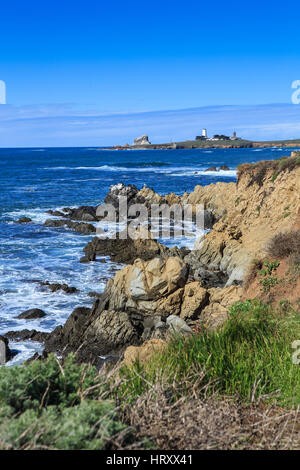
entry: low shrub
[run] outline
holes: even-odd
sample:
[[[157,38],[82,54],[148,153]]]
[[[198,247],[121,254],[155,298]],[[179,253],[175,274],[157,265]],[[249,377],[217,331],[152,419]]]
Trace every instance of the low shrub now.
[[[293,230],[288,232],[281,232],[275,235],[268,243],[266,247],[267,252],[271,257],[281,259],[286,258],[292,255],[300,255],[300,231]]]
[[[100,378],[95,368],[88,365],[79,365],[74,362],[74,358],[71,354],[64,363],[60,363],[52,354],[47,360],[39,361],[34,361],[24,366],[4,367],[0,368],[0,449],[102,449],[115,445],[119,447],[132,439],[132,433],[129,428],[120,422],[115,404],[107,398],[109,386]]]
[[[247,174],[249,178],[248,187],[256,183],[260,188],[261,187],[268,173],[271,172],[272,174],[271,180],[273,184],[281,172],[286,171],[291,172],[300,165],[300,157],[285,157],[280,159],[267,161],[262,161],[252,164],[243,164],[238,166],[237,173],[237,181],[239,182],[243,174]]]
[[[78,405],[61,409],[61,412],[56,406],[50,406],[40,411],[35,409],[28,409],[15,418],[9,417],[2,418],[0,426],[0,449],[30,449],[93,450],[105,448],[113,436],[117,437],[120,432],[125,431],[126,426],[118,420],[114,403],[107,401],[91,401],[87,400]]]
[[[54,405],[61,407],[66,407],[75,405],[80,403],[82,396],[96,397],[102,384],[100,383],[95,386],[97,377],[97,372],[95,368],[87,365],[77,366],[72,355],[68,357],[63,365],[52,355],[44,361],[34,361],[27,365],[20,367],[0,368],[0,404],[9,406],[13,408],[14,412],[22,412],[28,409],[38,409],[45,406]]]

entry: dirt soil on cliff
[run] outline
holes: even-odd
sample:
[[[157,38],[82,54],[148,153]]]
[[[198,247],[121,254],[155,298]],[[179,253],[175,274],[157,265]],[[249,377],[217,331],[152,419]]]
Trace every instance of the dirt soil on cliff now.
[[[128,411],[127,419],[136,430],[138,440],[148,439],[161,450],[257,450],[262,449],[269,450],[300,449],[300,434],[299,411],[295,410],[285,410],[275,406],[269,407],[260,403],[249,405],[243,405],[232,400],[213,397],[205,400],[195,397],[184,398],[170,404],[163,389],[159,389],[142,396]]]

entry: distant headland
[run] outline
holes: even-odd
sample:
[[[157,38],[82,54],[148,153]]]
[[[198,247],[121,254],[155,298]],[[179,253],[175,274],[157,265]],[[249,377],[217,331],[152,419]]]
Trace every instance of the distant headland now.
[[[136,138],[133,144],[117,145],[113,146],[113,149],[121,150],[136,149],[195,149],[218,148],[257,148],[280,147],[300,147],[300,139],[264,141],[250,141],[237,136],[235,131],[231,137],[223,134],[216,134],[211,137],[208,137],[206,129],[202,129],[201,135],[196,136],[194,140],[190,140],[157,144],[154,144],[150,142],[148,135],[144,135]]]

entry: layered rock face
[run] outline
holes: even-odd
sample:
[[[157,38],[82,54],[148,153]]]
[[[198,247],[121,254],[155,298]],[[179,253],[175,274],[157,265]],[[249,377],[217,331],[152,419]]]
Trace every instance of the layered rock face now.
[[[254,258],[266,256],[265,249],[267,241],[276,233],[289,230],[295,225],[300,208],[300,166],[291,171],[281,171],[277,176],[270,164],[261,178],[255,172],[260,172],[259,165],[250,165],[241,172],[237,186],[232,188],[223,202],[223,216],[213,227],[212,231],[197,243],[199,260],[210,269],[224,271],[228,276],[227,286],[242,282]],[[216,210],[221,214],[220,209]]]
[[[191,326],[200,321],[203,313],[209,304],[210,296],[209,290],[203,287],[199,281],[189,281],[189,274],[190,266],[179,257],[173,256],[165,259],[160,257],[153,258],[149,262],[138,259],[132,264],[124,267],[108,282],[101,298],[96,300],[91,310],[80,308],[75,310],[66,322],[65,327],[57,327],[46,342],[46,352],[61,350],[65,353],[78,350],[78,358],[85,360],[94,360],[101,355],[116,353],[122,351],[124,347],[131,345],[137,346],[150,339],[167,339],[175,333],[186,334],[192,334]]]
[[[181,289],[183,288],[186,282],[188,274],[188,267],[179,257],[170,257],[165,261],[160,258],[155,258],[148,262],[145,262],[139,259],[135,261],[133,265],[127,266],[117,273],[113,279],[109,280],[102,297],[103,304],[107,310],[126,311],[133,311],[141,313],[144,315],[157,314],[165,316],[172,310],[172,313],[178,313],[180,308]]]
[[[139,192],[149,203],[192,204],[195,208],[198,203],[203,205],[206,211],[210,210],[214,218],[211,232],[197,240],[193,254],[194,259],[209,271],[227,276],[227,285],[240,284],[243,280],[248,270],[252,260],[258,256],[264,256],[266,243],[277,232],[289,230],[295,225],[300,208],[300,167],[296,166],[292,171],[283,168],[277,173],[276,167],[270,162],[260,162],[253,165],[243,165],[239,170],[238,184],[232,183],[217,183],[202,187],[197,185],[192,193],[179,196],[172,194],[161,196],[148,188],[144,188]],[[298,158],[296,154],[289,158]]]
[[[156,256],[159,256],[164,258],[168,256],[184,256],[190,251],[185,249],[179,249],[176,247],[170,249],[150,237],[147,239],[140,238],[134,239],[130,238],[124,239],[99,238],[95,237],[84,247],[84,257],[79,261],[83,262],[94,261],[97,256],[110,256],[112,261],[120,263],[130,263],[139,257],[143,260],[149,260]]]

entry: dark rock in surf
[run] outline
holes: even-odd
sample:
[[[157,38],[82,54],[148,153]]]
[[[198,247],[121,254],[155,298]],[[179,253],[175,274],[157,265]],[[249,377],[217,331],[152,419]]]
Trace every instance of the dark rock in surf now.
[[[230,169],[227,165],[223,165],[221,166],[220,166],[219,170],[222,171],[229,171]]]
[[[23,312],[19,315],[16,317],[20,319],[27,319],[25,320],[34,319],[42,318],[46,316],[46,314],[43,310],[36,308],[32,308],[34,309],[30,309]]]
[[[32,219],[28,217],[22,217],[15,222],[21,224],[25,223],[29,223],[32,222]]]
[[[56,292],[61,290],[67,294],[72,294],[78,292],[78,289],[74,287],[69,286],[66,284],[55,283],[51,283],[48,281],[42,282],[44,281],[39,281],[39,283],[41,287],[45,287],[51,291],[52,292]]]
[[[40,342],[43,342],[49,337],[50,333],[45,332],[41,332],[34,329],[33,330],[23,329],[25,330],[17,331],[10,331],[6,333],[5,332],[5,337],[16,342],[28,340]]]
[[[217,171],[217,167],[215,166],[211,166],[213,167],[210,167],[203,171],[207,172],[216,171]]]
[[[183,257],[190,251],[182,247],[180,250],[178,247],[168,248],[157,241],[152,239],[141,239],[133,240],[132,238],[124,239],[114,239],[94,237],[85,247],[84,250],[85,256],[79,260],[83,262],[95,261],[97,256],[110,256],[112,261],[120,263],[132,263],[135,259],[139,258],[146,261],[158,256],[160,257],[175,256]]]
[[[52,227],[66,227],[71,229],[78,233],[87,234],[94,233],[96,232],[96,228],[91,224],[85,223],[74,222],[70,220],[47,219],[44,224],[45,226]]]

